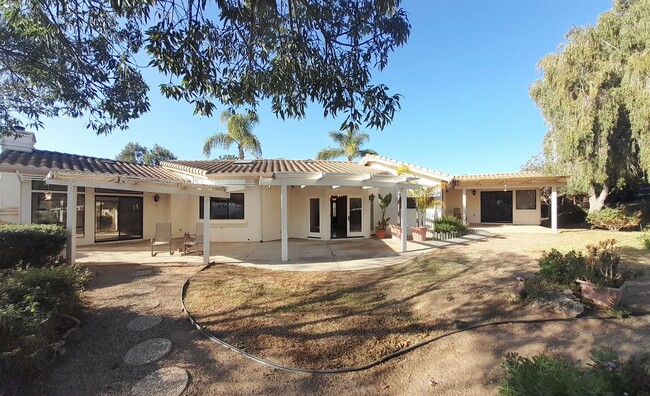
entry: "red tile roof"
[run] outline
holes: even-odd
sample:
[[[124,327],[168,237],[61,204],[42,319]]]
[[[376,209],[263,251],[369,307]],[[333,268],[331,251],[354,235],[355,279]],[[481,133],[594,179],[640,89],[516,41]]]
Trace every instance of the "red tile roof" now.
[[[0,170],[5,171],[21,170],[25,168],[40,171],[44,174],[52,170],[107,174],[149,179],[184,181],[173,172],[160,166],[153,166],[93,157],[41,150],[24,151],[4,150],[0,155]]]
[[[180,160],[170,161],[166,161],[160,164],[165,167],[194,174],[202,175],[255,176],[270,175],[276,172],[285,172],[308,173],[318,172],[333,173],[369,174],[385,174],[385,172],[352,162],[315,160],[296,160],[274,159],[259,159],[255,160],[226,160],[184,161]]]

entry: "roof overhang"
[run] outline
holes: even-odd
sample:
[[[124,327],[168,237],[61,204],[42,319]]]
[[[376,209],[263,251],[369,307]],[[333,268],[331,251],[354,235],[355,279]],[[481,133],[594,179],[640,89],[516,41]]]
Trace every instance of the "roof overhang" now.
[[[277,172],[270,178],[259,178],[260,185],[275,186],[287,185],[316,186],[364,187],[369,188],[373,187],[419,189],[420,185],[414,182],[419,178],[408,176],[400,176],[380,174],[358,174],[317,172],[311,173]]]
[[[417,177],[426,179],[441,183],[444,182],[450,182],[453,178],[453,176],[448,174],[431,169],[391,159],[386,157],[374,155],[366,155],[360,160],[359,164],[365,166],[395,173],[395,170],[401,166],[407,166],[411,174]]]
[[[482,177],[479,175],[471,177],[471,179],[459,178],[452,180],[453,189],[478,189],[531,188],[556,187],[566,186],[569,176],[519,176],[513,175],[505,177],[496,177],[490,176]]]
[[[102,174],[83,172],[59,171],[51,171],[45,178],[45,183],[55,185],[80,186],[96,188],[118,189],[121,190],[162,193],[166,193],[178,195],[184,195],[203,196],[207,195],[215,197],[229,197],[229,193],[226,191],[227,187],[208,184],[199,184],[186,181],[179,181],[128,176]]]

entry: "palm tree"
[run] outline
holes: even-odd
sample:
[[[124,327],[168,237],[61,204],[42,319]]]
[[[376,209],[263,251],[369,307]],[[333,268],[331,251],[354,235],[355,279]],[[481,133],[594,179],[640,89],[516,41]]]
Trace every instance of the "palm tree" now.
[[[223,111],[220,117],[221,122],[226,125],[227,133],[216,133],[205,140],[203,147],[203,152],[206,157],[209,157],[213,148],[218,148],[229,149],[232,144],[236,142],[238,149],[238,157],[240,160],[245,158],[245,152],[249,152],[257,158],[262,156],[261,144],[258,138],[252,133],[252,129],[259,123],[258,115],[254,112],[249,112],[245,114],[238,114],[228,111]]]
[[[361,149],[364,143],[368,142],[370,137],[367,133],[359,132],[358,127],[354,126],[349,126],[346,132],[340,131],[330,131],[327,135],[339,146],[334,148],[330,147],[323,149],[317,153],[316,158],[320,160],[329,160],[337,157],[346,156],[349,162],[356,158],[371,154],[378,154],[374,150],[366,149]]]

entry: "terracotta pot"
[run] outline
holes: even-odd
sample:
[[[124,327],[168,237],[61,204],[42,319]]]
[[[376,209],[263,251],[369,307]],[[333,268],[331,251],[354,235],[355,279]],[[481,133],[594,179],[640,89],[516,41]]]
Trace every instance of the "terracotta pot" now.
[[[384,229],[377,229],[376,231],[376,235],[377,239],[384,239],[386,236],[386,230]]]
[[[602,286],[583,280],[575,280],[580,285],[582,296],[598,305],[608,308],[617,307],[620,303],[623,295],[624,285],[618,288],[614,288]]]
[[[390,226],[392,240],[393,239],[401,240],[401,227],[399,226]]]
[[[426,241],[426,237],[428,228],[426,227],[411,227],[413,241],[423,242]]]

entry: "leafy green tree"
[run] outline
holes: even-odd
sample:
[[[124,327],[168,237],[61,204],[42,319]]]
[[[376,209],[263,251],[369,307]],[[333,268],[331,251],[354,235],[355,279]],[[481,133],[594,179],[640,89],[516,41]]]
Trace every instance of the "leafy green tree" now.
[[[345,132],[339,131],[330,131],[328,134],[331,139],[336,143],[338,147],[329,147],[322,150],[317,153],[316,158],[322,160],[330,160],[339,157],[346,157],[349,162],[357,158],[372,154],[378,154],[374,150],[366,149],[360,149],[364,144],[370,140],[368,133],[360,132],[356,126],[348,126]]]
[[[238,159],[245,159],[245,152],[249,152],[258,158],[262,156],[261,144],[258,138],[252,132],[255,126],[259,123],[259,119],[256,113],[250,112],[243,114],[236,114],[226,111],[221,114],[221,122],[226,125],[227,132],[223,133],[216,133],[205,140],[203,148],[203,152],[206,157],[209,157],[213,148],[218,148],[229,149],[232,144],[236,144],[238,149]]]
[[[195,2],[190,0],[126,1],[66,0],[0,0],[0,134],[25,119],[39,126],[41,116],[88,116],[88,125],[98,133],[109,133],[116,128],[125,128],[130,120],[149,110],[146,85],[142,79],[134,53],[170,79],[159,88],[168,97],[194,104],[196,114],[211,116],[218,102],[230,108],[246,107],[254,109],[261,100],[270,100],[273,113],[282,118],[302,118],[310,101],[322,105],[324,116],[345,116],[343,125],[364,123],[370,127],[382,128],[392,120],[400,105],[400,94],[391,94],[384,84],[373,82],[372,73],[385,67],[390,53],[407,42],[411,27],[400,0],[366,0],[353,3],[335,0],[220,0]]]
[[[153,165],[159,165],[162,161],[178,159],[169,149],[167,149],[155,143],[152,149],[151,149],[134,142],[128,142],[120,153],[116,156],[116,160],[140,164]]]
[[[99,134],[106,134],[116,129],[125,129],[129,121],[149,110],[148,89],[132,56],[141,48],[143,40],[141,28],[136,21],[119,17],[143,12],[138,5],[126,7],[119,13],[112,9],[109,2],[86,0],[30,0],[24,1],[0,0],[0,134],[15,134],[12,127],[23,124],[37,128],[43,126],[42,117],[70,116],[77,117],[88,115],[87,126]]]
[[[568,188],[569,193],[589,194],[590,211],[600,210],[610,192],[647,175],[650,168],[650,59],[650,0],[616,0],[612,10],[601,15],[595,25],[573,29],[567,34],[568,42],[557,52],[542,59],[539,66],[545,75],[531,86],[531,96],[541,110],[549,128],[544,141],[544,150],[550,172],[572,175]]]

